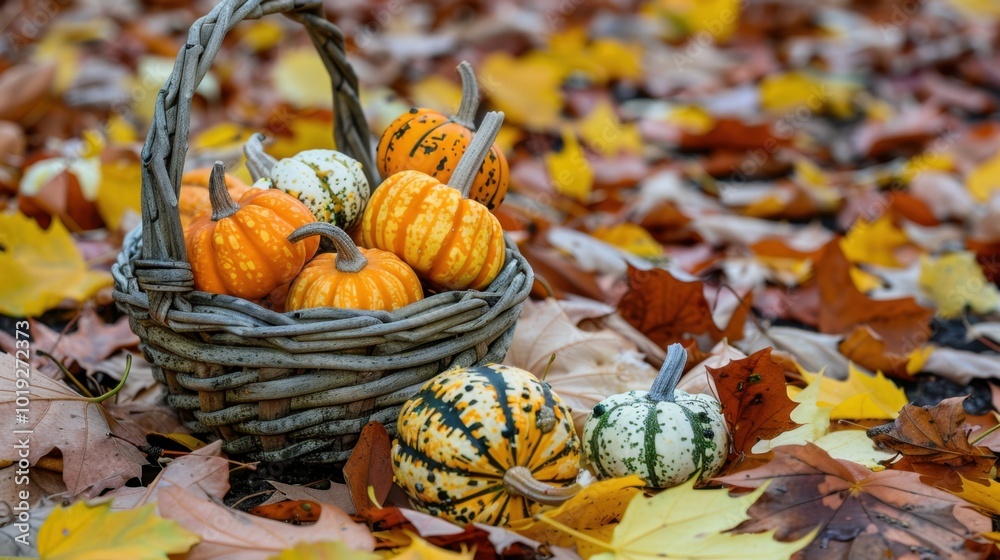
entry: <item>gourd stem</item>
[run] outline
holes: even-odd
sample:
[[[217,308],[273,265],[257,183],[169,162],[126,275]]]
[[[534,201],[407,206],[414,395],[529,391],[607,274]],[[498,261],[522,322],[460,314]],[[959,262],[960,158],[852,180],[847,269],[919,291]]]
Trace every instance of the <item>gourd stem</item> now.
[[[473,131],[476,131],[475,118],[479,104],[479,92],[476,77],[472,68],[471,64],[466,61],[462,61],[456,68],[460,75],[462,86],[462,95],[459,108],[457,114],[451,118],[452,121]]]
[[[259,132],[253,134],[244,145],[244,152],[246,159],[246,165],[253,181],[256,182],[261,178],[271,176],[272,169],[277,162],[275,158],[264,151],[262,142],[266,137]]]
[[[238,204],[232,200],[225,182],[225,165],[220,161],[216,161],[212,169],[209,180],[209,193],[212,210],[211,220],[217,221],[231,216],[237,212],[240,208]]]
[[[514,466],[506,471],[503,478],[503,483],[508,494],[524,497],[535,502],[547,505],[557,505],[561,504],[579,492],[582,488],[578,483],[563,487],[555,486],[536,479],[528,468],[521,466]]]
[[[286,238],[293,243],[314,235],[319,235],[331,241],[337,252],[335,267],[339,272],[350,273],[358,273],[368,265],[368,259],[363,255],[347,233],[340,228],[326,222],[313,222],[299,227]]]
[[[669,346],[664,362],[648,393],[648,398],[656,402],[674,402],[674,392],[683,372],[687,359],[687,353],[684,347],[677,342]]]
[[[464,198],[468,198],[475,177],[492,147],[494,140],[500,129],[504,116],[503,112],[489,112],[485,117],[479,131],[475,135],[448,182],[449,186],[459,191]]]

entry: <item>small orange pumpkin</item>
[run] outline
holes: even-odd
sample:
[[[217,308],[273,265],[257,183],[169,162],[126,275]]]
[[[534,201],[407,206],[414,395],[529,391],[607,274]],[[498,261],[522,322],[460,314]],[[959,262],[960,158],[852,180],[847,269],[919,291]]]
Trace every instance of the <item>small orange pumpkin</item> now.
[[[377,150],[376,163],[382,176],[387,177],[403,170],[416,170],[435,178],[442,183],[449,182],[459,162],[475,135],[474,119],[478,106],[478,90],[475,76],[469,63],[464,61],[457,67],[462,80],[462,98],[457,115],[450,118],[434,110],[423,108],[413,108],[393,121],[381,136]],[[503,152],[494,143],[482,160],[468,197],[481,203],[491,210],[499,206],[503,200],[507,191],[509,179],[509,167]]]
[[[185,242],[196,290],[235,296],[251,300],[261,298],[279,286],[292,280],[315,253],[319,242],[315,238],[299,243],[289,242],[287,237],[299,226],[316,221],[306,206],[290,195],[278,190],[249,189],[236,204],[230,197],[223,178],[224,168],[222,162],[216,162],[211,174],[209,190],[212,212],[199,214],[185,231]]]
[[[403,171],[390,176],[375,190],[363,215],[361,226],[362,245],[394,252],[424,278],[448,290],[483,289],[499,274],[506,257],[502,226],[497,219],[483,205],[467,198],[477,163],[490,148],[503,119],[503,113],[489,113],[480,131],[459,163],[448,184],[419,171]]]
[[[213,168],[200,168],[186,172],[182,176],[178,206],[182,227],[187,228],[197,214],[211,210],[211,203],[209,193],[209,179]],[[234,176],[225,173],[225,184],[232,199],[239,200],[245,192],[251,188]]]
[[[285,309],[289,311],[309,308],[322,307],[392,311],[423,299],[423,294],[419,279],[412,269],[393,253],[376,249],[365,249],[357,246],[342,229],[324,222],[303,225],[289,236],[289,241],[296,242],[318,234],[330,240],[336,249],[337,253],[321,253],[311,260],[293,281],[287,295]]]

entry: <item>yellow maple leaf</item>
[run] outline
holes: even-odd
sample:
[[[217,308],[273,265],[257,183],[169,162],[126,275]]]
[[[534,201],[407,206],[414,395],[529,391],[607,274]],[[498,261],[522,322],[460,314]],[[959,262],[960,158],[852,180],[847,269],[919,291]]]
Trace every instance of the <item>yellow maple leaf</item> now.
[[[273,144],[267,147],[267,152],[279,159],[291,157],[302,151],[310,149],[336,149],[331,123],[324,120],[311,118],[301,115],[295,115],[289,117],[285,123],[291,134],[277,136]]]
[[[905,163],[899,173],[900,179],[908,183],[920,174],[926,171],[953,171],[955,167],[954,157],[949,153],[933,151],[920,154],[912,158]]]
[[[556,508],[545,512],[546,518],[577,531],[596,537],[595,532],[605,530],[608,537],[614,526],[613,523],[621,519],[631,498],[641,493],[645,483],[640,476],[634,475],[628,477],[612,478],[598,481],[586,486],[571,498]],[[569,547],[579,543],[569,534],[555,527],[546,521],[533,518],[524,518],[511,523],[510,529],[528,538],[551,545]]]
[[[845,429],[827,434],[813,442],[823,449],[834,458],[848,460],[862,465],[874,471],[885,470],[884,462],[896,457],[896,453],[884,451],[875,447],[874,443],[867,435],[866,431],[862,429]]]
[[[236,151],[241,150],[243,145],[255,132],[247,127],[231,122],[222,122],[201,131],[190,139],[189,144],[191,150]]]
[[[118,145],[129,144],[138,141],[138,134],[133,124],[119,114],[115,113],[110,116],[105,126],[105,133],[112,144]]]
[[[461,87],[456,83],[441,76],[434,74],[420,80],[411,85],[409,96],[416,107],[430,108],[449,116],[457,113],[462,97]]]
[[[542,513],[539,518],[573,536],[580,542],[586,542],[605,552],[591,556],[591,560],[641,560],[659,558],[667,551],[672,559],[739,558],[745,560],[769,560],[788,557],[807,546],[817,534],[817,529],[798,541],[784,542],[774,540],[774,530],[753,534],[740,534],[727,532],[749,518],[746,512],[767,488],[766,484],[754,491],[733,498],[726,489],[694,490],[695,476],[681,485],[671,488],[649,498],[640,493],[635,495],[629,503],[622,519],[615,528],[610,541],[604,541],[561,524]]]
[[[672,109],[666,117],[667,122],[675,125],[685,131],[695,135],[702,135],[708,133],[715,125],[715,119],[708,111],[703,108],[693,105],[686,105]]]
[[[994,284],[986,279],[982,268],[977,261],[974,253],[969,251],[959,251],[936,258],[922,256],[918,282],[921,289],[937,306],[937,315],[945,319],[954,319],[960,317],[967,306],[977,313],[986,314],[1000,309],[1000,292]]]
[[[815,113],[828,112],[839,118],[849,118],[854,112],[852,100],[859,87],[856,83],[829,80],[817,77],[801,72],[787,72],[789,73],[769,75],[762,80],[759,87],[761,104],[765,110],[773,112],[785,112],[805,107]]]
[[[582,120],[577,123],[577,129],[582,140],[592,149],[605,155],[612,156],[622,153],[640,154],[642,150],[642,139],[637,125],[633,123],[622,124],[612,105],[605,100],[601,102]]]
[[[633,254],[645,258],[655,258],[663,256],[663,247],[644,227],[630,223],[623,223],[608,227],[601,227],[590,233],[592,236]]]
[[[565,67],[566,73],[579,73],[594,83],[602,85],[613,79],[637,79],[643,75],[642,63],[643,49],[639,44],[627,44],[612,38],[604,37],[588,42],[588,32],[584,27],[577,26],[567,28],[549,36],[548,45],[548,54],[556,61]]]
[[[413,533],[407,532],[411,539],[411,544],[396,555],[390,557],[396,560],[472,560],[475,556],[474,551],[455,552],[443,549],[433,545]]]
[[[1000,482],[993,480],[987,480],[987,485],[961,477],[962,486],[960,491],[952,493],[972,504],[985,513],[989,515],[1000,515]]]
[[[993,192],[1000,189],[1000,151],[996,155],[984,162],[969,173],[966,178],[966,186],[971,195],[978,201],[983,202],[990,198]]]
[[[167,554],[184,553],[201,540],[198,536],[188,531],[172,520],[163,519],[156,514],[156,504],[149,504],[140,508],[126,511],[112,511],[110,502],[92,506],[80,501],[67,508],[59,507],[53,510],[40,529],[38,536],[38,551],[44,560],[167,560]]]
[[[841,381],[824,376],[819,378],[820,390],[818,405],[832,407],[830,419],[883,419],[892,420],[896,418],[899,410],[909,402],[903,390],[880,372],[873,376],[861,372],[853,364],[849,364],[847,379]],[[804,379],[810,384],[819,376],[801,369]]]
[[[566,73],[565,66],[553,58],[542,53],[535,52],[516,59],[501,51],[488,55],[483,61],[478,71],[480,89],[505,116],[507,121],[534,129],[550,129],[559,124],[563,103],[560,87]]]
[[[651,4],[654,13],[666,18],[677,27],[679,32],[684,35],[690,35],[701,32],[708,32],[716,42],[724,42],[731,36],[739,21],[741,0],[657,0]]]
[[[838,206],[843,197],[839,189],[835,188],[829,175],[815,163],[805,158],[798,158],[795,163],[793,179],[822,210],[835,210]]]
[[[54,219],[48,230],[42,230],[34,220],[19,213],[0,213],[0,270],[6,271],[0,279],[0,313],[12,316],[36,316],[54,307],[66,299],[83,301],[99,290],[111,285],[113,278],[106,272],[89,270],[67,229],[58,219]]]
[[[379,560],[383,557],[366,551],[353,550],[342,542],[338,541],[327,541],[325,542],[303,542],[292,548],[285,550],[278,554],[267,558],[269,560]]]
[[[298,108],[326,108],[332,105],[332,85],[330,80],[325,78],[328,74],[325,66],[314,49],[309,47],[284,50],[272,68],[271,74],[272,82],[282,98]]]
[[[894,253],[897,248],[909,242],[906,234],[892,223],[892,218],[888,214],[884,214],[872,222],[860,219],[855,223],[840,241],[841,247],[846,257],[853,263],[862,263],[893,267],[899,265]]]
[[[560,152],[554,152],[545,154],[546,167],[557,191],[562,194],[581,201],[585,201],[589,198],[593,185],[594,173],[581,146],[571,128],[567,126],[562,131],[563,147]]]
[[[637,79],[643,77],[643,50],[641,45],[632,43],[626,44],[609,37],[595,39],[587,50],[587,55],[591,62],[603,70],[605,80],[622,79]]]
[[[101,162],[101,181],[96,200],[98,211],[110,231],[118,231],[122,219],[128,212],[132,212],[138,217],[141,213],[141,188],[142,174],[139,160],[122,159]]]
[[[284,28],[272,19],[264,19],[256,21],[247,23],[239,27],[240,31],[239,40],[240,44],[254,52],[260,52],[275,47],[281,42],[285,35]]]

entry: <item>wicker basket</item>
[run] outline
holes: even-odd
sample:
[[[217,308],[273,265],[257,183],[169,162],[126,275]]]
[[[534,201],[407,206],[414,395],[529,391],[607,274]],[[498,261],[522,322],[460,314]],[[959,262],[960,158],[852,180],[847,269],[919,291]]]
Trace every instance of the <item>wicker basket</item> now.
[[[128,235],[113,271],[116,301],[140,339],[143,353],[169,391],[168,404],[180,411],[183,421],[197,433],[211,433],[224,440],[224,450],[247,459],[271,462],[294,460],[309,463],[339,463],[346,460],[363,426],[370,420],[380,421],[393,431],[400,406],[425,381],[448,367],[501,361],[511,341],[514,325],[533,282],[532,270],[516,248],[508,242],[505,268],[485,291],[456,291],[437,294],[392,313],[323,308],[280,314],[240,298],[194,291],[176,203],[185,159],[192,94],[213,61],[226,33],[240,21],[280,12],[304,25],[333,79],[334,136],[339,149],[361,162],[373,187],[379,184],[367,126],[357,96],[357,79],[345,58],[344,39],[339,29],[324,18],[321,0],[226,0],[194,24],[172,72],[156,101],[155,115],[142,154],[142,226]]]

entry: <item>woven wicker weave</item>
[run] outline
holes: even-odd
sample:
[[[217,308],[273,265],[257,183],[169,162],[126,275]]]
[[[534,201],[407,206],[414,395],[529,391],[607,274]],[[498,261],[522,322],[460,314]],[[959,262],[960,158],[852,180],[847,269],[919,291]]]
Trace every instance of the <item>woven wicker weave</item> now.
[[[176,204],[186,153],[191,101],[195,88],[210,67],[226,33],[240,21],[280,12],[305,26],[331,76],[334,90],[334,136],[339,149],[361,162],[373,186],[379,183],[372,157],[370,135],[357,97],[357,79],[346,60],[343,34],[323,16],[320,0],[226,0],[193,25],[172,73],[158,97],[154,117],[143,151],[142,226],[129,234],[113,271],[116,300],[140,339],[142,351],[169,392],[168,402],[194,432],[211,432],[225,441],[224,450],[251,460],[338,463],[346,460],[363,426],[370,420],[382,421],[392,431],[401,404],[425,381],[447,367],[500,361],[506,353],[521,306],[533,283],[532,271],[515,247],[508,243],[506,265],[496,280],[483,291],[443,292],[391,313],[322,308],[280,314],[240,298],[194,291]]]

